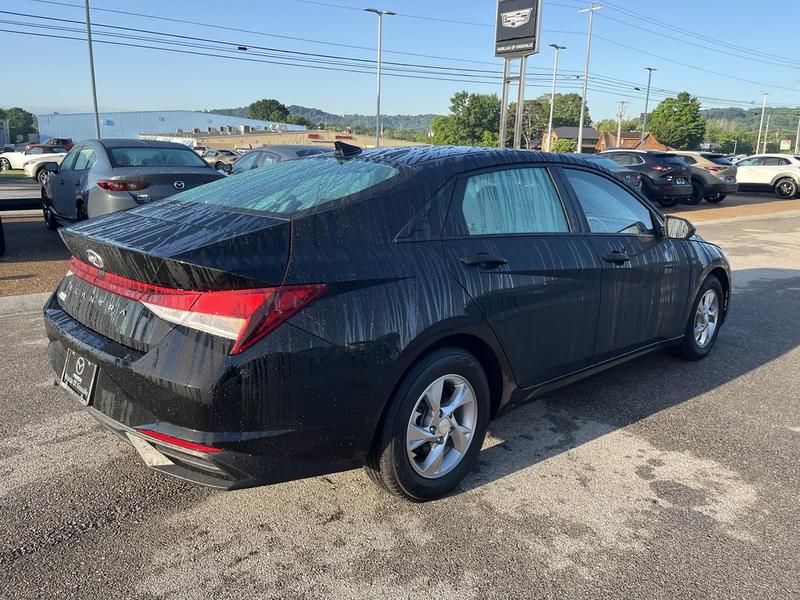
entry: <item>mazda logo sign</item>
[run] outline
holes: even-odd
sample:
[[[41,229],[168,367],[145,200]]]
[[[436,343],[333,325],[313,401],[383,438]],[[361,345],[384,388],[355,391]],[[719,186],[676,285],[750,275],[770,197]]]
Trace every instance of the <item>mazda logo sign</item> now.
[[[182,190],[185,188],[185,184],[182,180],[178,180],[173,183],[173,187],[177,190]]]

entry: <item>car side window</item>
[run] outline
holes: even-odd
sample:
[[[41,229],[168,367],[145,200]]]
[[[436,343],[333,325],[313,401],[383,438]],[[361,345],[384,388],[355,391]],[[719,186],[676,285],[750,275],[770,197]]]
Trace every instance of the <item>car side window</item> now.
[[[631,166],[639,164],[636,156],[627,154],[621,154],[610,157],[614,160],[621,165],[626,166]]]
[[[260,159],[258,163],[258,167],[266,166],[272,164],[276,163],[280,161],[278,156],[268,152],[262,152]]]
[[[254,167],[255,163],[258,158],[259,153],[255,152],[251,152],[238,159],[234,164],[234,169],[237,171],[241,171],[248,170]]]
[[[678,155],[680,159],[681,159],[686,163],[689,165],[695,165],[697,162],[694,158],[690,156]]]
[[[61,172],[74,170],[75,162],[79,154],[83,147],[75,147],[66,155],[59,168]]]
[[[608,233],[632,235],[655,235],[655,227],[651,212],[633,195],[620,185],[600,175],[576,169],[565,169],[565,173],[574,190],[585,215],[592,233]]]
[[[763,161],[764,166],[784,166],[789,164],[789,161],[786,159],[778,157],[765,157]]]
[[[23,153],[26,155],[34,155],[43,154],[45,150],[41,147],[36,147],[28,149]]]
[[[463,220],[463,228],[469,236],[569,232],[569,227],[562,203],[548,171],[542,167],[506,169],[470,176],[466,181],[459,215]]]
[[[759,160],[758,158],[749,158],[738,162],[736,165],[740,167],[755,166],[758,164]]]
[[[80,150],[73,168],[75,170],[85,170],[91,168],[96,162],[96,158],[94,150],[90,147],[85,147]]]

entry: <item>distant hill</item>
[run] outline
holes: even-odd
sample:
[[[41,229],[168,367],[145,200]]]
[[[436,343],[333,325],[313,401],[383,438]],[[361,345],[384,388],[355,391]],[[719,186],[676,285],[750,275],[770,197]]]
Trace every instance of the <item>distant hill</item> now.
[[[286,106],[292,115],[302,116],[315,124],[335,125],[344,127],[363,128],[375,128],[375,115],[348,114],[342,115],[330,113],[315,108],[311,108],[295,105]],[[386,129],[422,132],[427,131],[433,118],[438,115],[432,114],[421,114],[419,115],[383,115],[382,120]],[[247,107],[238,107],[236,108],[218,108],[205,110],[207,112],[245,118],[249,115]]]
[[[701,110],[701,114],[708,120],[727,130],[735,127],[744,129],[745,131],[758,132],[762,108],[759,106],[747,109],[735,108],[713,108]],[[767,107],[767,115],[771,115],[770,120],[770,131],[777,132],[793,133],[796,131],[800,107]]]

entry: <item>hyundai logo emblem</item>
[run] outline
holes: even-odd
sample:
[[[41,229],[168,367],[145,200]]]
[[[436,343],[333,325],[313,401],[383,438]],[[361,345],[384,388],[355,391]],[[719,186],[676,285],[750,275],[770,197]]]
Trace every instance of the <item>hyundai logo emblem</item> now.
[[[101,256],[90,248],[87,252],[87,260],[93,265],[99,269],[104,269],[104,262]]]
[[[176,180],[173,184],[174,188],[177,190],[182,190],[186,187],[184,182],[180,180]]]

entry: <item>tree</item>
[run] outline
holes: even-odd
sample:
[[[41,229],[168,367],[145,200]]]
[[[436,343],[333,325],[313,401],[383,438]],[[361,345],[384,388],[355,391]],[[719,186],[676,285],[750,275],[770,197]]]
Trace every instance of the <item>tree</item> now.
[[[284,122],[291,124],[300,125],[308,127],[312,127],[312,123],[306,118],[298,115],[290,115],[284,119]]]
[[[677,97],[664,99],[650,115],[648,121],[648,129],[658,140],[667,145],[682,150],[694,148],[703,140],[706,128],[706,122],[700,113],[700,101],[686,92],[680,92]]]
[[[248,108],[248,116],[254,119],[283,122],[288,118],[290,114],[287,107],[275,99],[261,99],[250,104]]]
[[[552,152],[556,153],[577,152],[577,141],[572,139],[561,138],[554,141],[552,147]]]
[[[533,149],[537,141],[545,137],[548,126],[550,106],[550,95],[543,95],[538,98],[525,101],[524,105],[522,123],[522,146],[528,149]],[[569,94],[556,94],[554,106],[553,127],[568,126],[577,126],[580,119],[580,96],[574,93]],[[509,110],[509,115],[506,128],[507,134],[506,145],[511,146],[513,142],[514,122],[514,117],[516,110],[516,103],[511,103]],[[591,125],[587,107],[584,121],[587,125]]]
[[[19,107],[15,107],[7,109],[0,109],[0,121],[8,121],[9,129],[9,138],[11,141],[15,140],[17,135],[27,136],[27,134],[36,132],[35,120],[35,116],[31,113]]]
[[[554,105],[554,127],[567,126],[575,127],[579,126],[580,116],[581,98],[579,94],[575,93],[567,94],[556,94]],[[588,127],[592,124],[588,109],[588,105],[584,105],[584,126]],[[549,112],[549,96],[542,96],[545,100]]]
[[[605,119],[596,124],[595,127],[598,131],[611,133],[615,135],[618,129],[618,119]],[[632,119],[623,119],[622,124],[622,132],[637,131],[641,131],[641,121],[637,118]]]
[[[457,145],[497,146],[500,117],[500,102],[496,94],[480,94],[463,91],[455,94],[451,99],[450,114],[434,118],[431,124],[434,134],[434,144]]]

